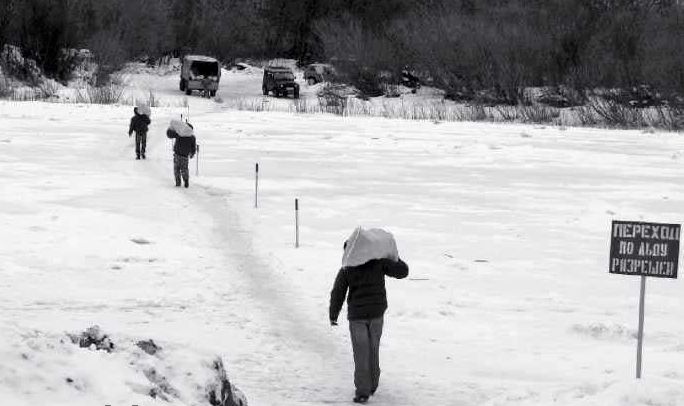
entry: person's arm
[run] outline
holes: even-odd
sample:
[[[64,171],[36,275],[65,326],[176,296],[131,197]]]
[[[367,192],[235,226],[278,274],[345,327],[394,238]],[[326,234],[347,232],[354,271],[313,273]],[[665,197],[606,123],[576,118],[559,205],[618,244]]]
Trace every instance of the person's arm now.
[[[147,124],[145,125],[150,125],[151,121],[149,117],[147,115],[143,115],[145,123]]]
[[[331,292],[330,304],[329,313],[329,317],[331,324],[336,324],[346,296],[348,287],[348,282],[344,270],[340,269],[335,280],[333,288]]]
[[[134,123],[135,117],[133,117],[130,122],[128,136],[129,134],[129,138],[134,130]]]
[[[173,130],[170,128],[168,129],[167,130],[167,138],[172,139],[178,138],[178,134]]]
[[[383,270],[385,275],[399,279],[402,279],[408,276],[409,269],[407,264],[399,258],[395,261],[388,259],[383,260]]]

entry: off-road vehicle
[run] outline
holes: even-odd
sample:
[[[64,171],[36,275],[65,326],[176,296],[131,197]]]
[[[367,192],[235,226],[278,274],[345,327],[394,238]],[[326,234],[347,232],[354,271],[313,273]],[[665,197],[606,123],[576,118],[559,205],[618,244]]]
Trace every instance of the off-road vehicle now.
[[[179,89],[189,95],[195,90],[202,91],[210,96],[215,96],[218,88],[221,74],[221,70],[220,63],[215,59],[210,57],[197,55],[186,55],[182,60],[181,75]]]
[[[295,81],[295,77],[291,69],[286,67],[265,67],[262,84],[262,89],[263,95],[267,95],[272,91],[275,97],[287,96],[290,91],[292,92],[294,98],[299,98],[299,85]]]

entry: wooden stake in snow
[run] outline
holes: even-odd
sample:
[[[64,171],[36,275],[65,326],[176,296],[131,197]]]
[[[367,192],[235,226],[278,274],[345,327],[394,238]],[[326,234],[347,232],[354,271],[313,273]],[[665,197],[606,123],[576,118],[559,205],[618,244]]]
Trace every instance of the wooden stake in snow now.
[[[255,165],[255,192],[254,207],[258,209],[258,194],[259,174],[259,165],[257,162]]]
[[[199,176],[199,168],[200,146],[198,143],[196,146],[196,176]]]
[[[299,246],[299,207],[298,200],[296,197],[295,202],[295,247],[298,248]]]

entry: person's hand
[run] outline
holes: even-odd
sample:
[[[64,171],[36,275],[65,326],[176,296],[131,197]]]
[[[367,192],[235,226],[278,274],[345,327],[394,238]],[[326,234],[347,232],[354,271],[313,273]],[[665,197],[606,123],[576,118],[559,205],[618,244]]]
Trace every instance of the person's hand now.
[[[337,326],[338,324],[339,323],[335,320],[330,320],[331,327],[332,326]]]
[[[129,134],[129,138],[133,135]]]

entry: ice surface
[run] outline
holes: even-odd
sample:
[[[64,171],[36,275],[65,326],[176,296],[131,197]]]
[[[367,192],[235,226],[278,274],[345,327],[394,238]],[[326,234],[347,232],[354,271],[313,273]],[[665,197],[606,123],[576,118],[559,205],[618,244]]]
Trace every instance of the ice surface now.
[[[175,75],[136,74],[130,77],[131,92],[153,89],[169,104],[153,109],[146,161],[135,161],[133,141],[126,136],[132,107],[0,102],[0,231],[0,405],[161,405],[136,389],[150,381],[142,371],[126,367],[131,352],[119,353],[120,362],[108,363],[100,352],[81,351],[59,343],[64,334],[97,324],[114,337],[150,339],[182,350],[172,365],[188,365],[201,353],[222,355],[230,378],[254,405],[320,405],[351,400],[353,392],[351,348],[346,327],[330,328],[327,318],[328,300],[345,239],[356,225],[391,229],[411,270],[411,280],[387,280],[389,306],[381,347],[382,383],[371,405],[630,405],[684,405],[684,311],[681,280],[648,280],[643,381],[634,380],[639,279],[608,274],[609,227],[612,219],[681,223],[684,204],[684,140],[679,134],[469,123],[442,123],[237,111],[210,100],[182,95]],[[199,177],[193,159],[189,189],[173,187],[172,142],[164,135],[169,122],[189,113],[200,146]],[[219,94],[225,99],[260,95],[260,76],[232,72],[224,75]],[[294,198],[300,202],[300,248],[294,249]],[[259,209],[254,209],[254,163],[260,162]]]

